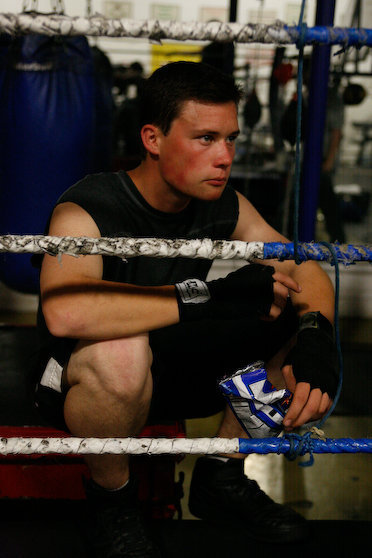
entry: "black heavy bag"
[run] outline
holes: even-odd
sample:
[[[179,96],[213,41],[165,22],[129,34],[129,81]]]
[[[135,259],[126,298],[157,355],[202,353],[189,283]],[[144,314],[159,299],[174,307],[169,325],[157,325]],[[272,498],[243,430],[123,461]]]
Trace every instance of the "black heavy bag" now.
[[[250,128],[253,129],[256,124],[258,123],[261,117],[261,105],[256,92],[255,88],[247,95],[245,104],[243,108],[243,116],[245,125]]]
[[[94,97],[93,66],[90,48],[85,37],[49,37],[38,35],[30,35],[16,38],[2,37],[0,51],[0,234],[42,234],[50,211],[61,193],[92,170],[94,135]],[[10,287],[25,293],[36,293],[38,289],[38,273],[32,268],[29,255],[5,254],[0,258],[0,280]]]
[[[363,101],[367,94],[365,88],[361,85],[357,83],[349,83],[345,88],[343,94],[343,100],[344,104],[349,106],[358,105]]]

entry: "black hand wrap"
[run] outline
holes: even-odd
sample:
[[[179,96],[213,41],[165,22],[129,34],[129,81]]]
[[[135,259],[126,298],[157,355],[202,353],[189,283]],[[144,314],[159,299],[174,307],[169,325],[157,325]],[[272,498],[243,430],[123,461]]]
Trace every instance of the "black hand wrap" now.
[[[338,376],[336,362],[336,351],[333,336],[333,328],[330,322],[319,312],[309,312],[300,317],[296,346],[289,353],[283,366],[287,364],[292,364],[293,368],[293,373],[297,382],[306,382],[310,384],[312,388],[320,388],[323,393],[327,393],[333,399],[337,390],[338,380]]]
[[[272,276],[275,271],[274,267],[258,264],[251,264],[243,267],[223,278],[206,282],[196,279],[191,279],[175,284],[179,309],[180,321],[194,321],[202,319],[236,319],[250,316],[257,318],[261,315],[268,315],[274,299],[273,288],[273,280]]]

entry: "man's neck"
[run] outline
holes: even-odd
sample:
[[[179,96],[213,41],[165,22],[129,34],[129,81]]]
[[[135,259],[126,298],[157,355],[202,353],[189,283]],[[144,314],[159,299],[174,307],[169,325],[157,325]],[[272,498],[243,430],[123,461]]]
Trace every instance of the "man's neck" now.
[[[137,167],[127,173],[147,203],[157,210],[169,213],[177,213],[185,209],[190,202],[190,197],[185,195],[173,188],[163,180],[158,171],[157,166],[152,164],[152,162],[147,159]]]

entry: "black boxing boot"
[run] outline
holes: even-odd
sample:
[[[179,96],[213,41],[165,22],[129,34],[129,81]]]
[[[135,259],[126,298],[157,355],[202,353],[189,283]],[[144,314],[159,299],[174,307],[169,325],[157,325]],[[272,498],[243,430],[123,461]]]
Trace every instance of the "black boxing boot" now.
[[[115,491],[106,490],[89,479],[85,488],[90,518],[90,530],[87,534],[89,549],[95,558],[161,558],[160,552],[148,536],[138,507],[136,484],[131,480],[122,488]]]
[[[193,473],[190,490],[189,505],[190,512],[198,518],[210,521],[241,526],[242,530],[258,540],[275,543],[284,543],[293,542],[305,539],[308,535],[308,524],[302,516],[287,506],[276,503],[260,489],[256,481],[248,479],[244,473],[244,459],[229,459],[225,461],[202,457],[197,460]]]

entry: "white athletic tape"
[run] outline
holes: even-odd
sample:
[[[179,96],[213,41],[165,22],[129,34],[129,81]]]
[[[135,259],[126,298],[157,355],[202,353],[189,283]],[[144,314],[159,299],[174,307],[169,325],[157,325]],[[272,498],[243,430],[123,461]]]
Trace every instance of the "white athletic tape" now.
[[[183,22],[156,20],[109,19],[97,14],[90,17],[74,17],[53,14],[23,13],[18,14],[4,13],[0,15],[0,32],[11,34],[24,34],[35,33],[47,35],[76,35],[117,37],[146,38],[157,41],[164,39],[177,40],[181,41],[190,40],[249,43],[255,42],[285,44],[293,43],[293,39],[287,31],[283,22],[277,21],[271,25],[211,22],[207,23],[195,22]]]
[[[75,256],[90,254],[94,255],[115,256],[126,258],[141,256],[166,257],[172,258],[179,257],[213,259],[240,259],[248,261],[263,258],[264,243],[260,242],[226,241],[222,240],[214,241],[210,239],[167,239],[145,238],[127,238],[123,237],[115,238],[57,237],[37,235],[5,235],[0,237],[0,252],[25,253],[41,254],[48,253],[53,255],[66,254]]]
[[[58,454],[63,455],[74,454],[92,454],[96,455],[109,454],[128,454],[137,455],[146,454],[150,455],[171,454],[206,454],[239,453],[239,439],[207,438],[188,439],[184,438],[169,439],[163,438],[158,439],[142,438],[76,438],[72,437],[60,438],[27,438],[11,437],[0,439],[0,455]]]

